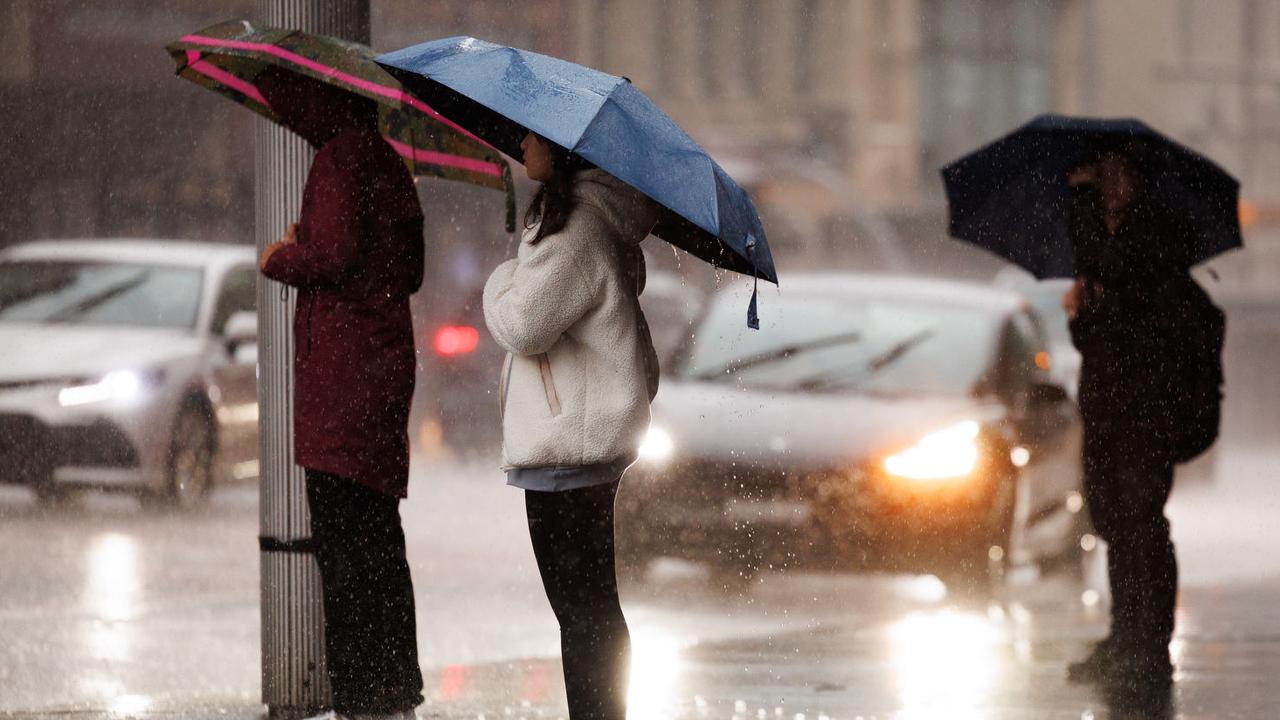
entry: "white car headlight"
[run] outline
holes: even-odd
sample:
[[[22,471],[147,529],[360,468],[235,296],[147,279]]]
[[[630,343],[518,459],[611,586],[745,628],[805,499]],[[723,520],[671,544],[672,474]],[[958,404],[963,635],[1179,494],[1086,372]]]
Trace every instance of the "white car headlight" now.
[[[59,405],[69,407],[107,401],[130,402],[139,398],[148,383],[139,373],[127,370],[109,372],[96,381],[66,387],[60,390],[58,396]]]
[[[979,450],[978,446],[979,424],[974,421],[964,421],[928,434],[910,447],[886,457],[883,461],[883,469],[891,475],[912,480],[938,480],[961,477],[972,473],[978,462]]]
[[[651,426],[644,437],[639,448],[639,459],[650,462],[664,462],[670,458],[674,450],[674,442],[669,433],[659,427]]]

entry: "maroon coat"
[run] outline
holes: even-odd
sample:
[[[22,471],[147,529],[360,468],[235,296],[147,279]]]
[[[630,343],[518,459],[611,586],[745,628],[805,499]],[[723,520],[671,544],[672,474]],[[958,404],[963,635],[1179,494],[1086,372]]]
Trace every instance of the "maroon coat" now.
[[[296,461],[304,467],[344,476],[385,494],[406,497],[409,458],[407,428],[416,365],[409,297],[423,283],[423,218],[412,177],[394,150],[373,131],[352,128],[342,131],[321,147],[306,181],[296,243],[274,251],[263,270],[266,276],[299,289],[294,325],[295,353],[294,427]]]

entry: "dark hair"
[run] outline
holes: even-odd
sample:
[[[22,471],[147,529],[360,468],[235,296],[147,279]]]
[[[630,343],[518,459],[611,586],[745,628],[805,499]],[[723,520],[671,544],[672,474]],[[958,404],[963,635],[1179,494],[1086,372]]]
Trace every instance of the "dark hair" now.
[[[535,245],[548,235],[556,233],[564,228],[573,206],[572,189],[576,175],[579,171],[592,167],[590,163],[565,148],[538,135],[538,139],[548,147],[552,161],[552,176],[550,180],[540,185],[524,214],[524,228],[529,229],[537,225],[538,229],[530,243]]]

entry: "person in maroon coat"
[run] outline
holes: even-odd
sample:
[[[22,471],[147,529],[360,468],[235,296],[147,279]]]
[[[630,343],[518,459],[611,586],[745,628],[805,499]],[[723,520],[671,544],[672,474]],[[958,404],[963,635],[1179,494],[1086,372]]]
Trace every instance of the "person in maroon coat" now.
[[[407,429],[416,363],[409,299],[424,280],[423,218],[412,177],[398,155],[378,134],[373,106],[316,82],[281,76],[257,84],[286,124],[318,149],[305,186],[299,220],[261,254],[260,267],[265,276],[297,288],[298,300],[294,323],[294,425],[296,462],[305,469],[313,538],[323,586],[327,660],[335,711],[365,717],[412,717],[412,709],[422,702],[422,680],[417,658],[413,592],[397,504],[407,493],[409,451]]]

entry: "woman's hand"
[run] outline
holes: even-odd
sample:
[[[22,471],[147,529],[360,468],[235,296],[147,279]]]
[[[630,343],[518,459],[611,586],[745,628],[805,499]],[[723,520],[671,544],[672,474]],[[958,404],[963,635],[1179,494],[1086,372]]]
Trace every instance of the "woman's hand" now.
[[[1103,288],[1100,284],[1082,277],[1077,277],[1075,281],[1063,296],[1062,305],[1069,319],[1075,319],[1081,309],[1087,308],[1102,296]]]
[[[260,270],[265,268],[271,256],[282,247],[296,243],[296,236],[298,228],[298,223],[290,223],[278,241],[269,245],[263,250],[258,263]]]
[[[1084,288],[1085,279],[1081,277],[1077,277],[1075,281],[1063,296],[1062,305],[1069,319],[1075,319],[1082,302],[1082,296]]]
[[[1095,165],[1091,164],[1087,164],[1071,170],[1068,174],[1068,184],[1073,187],[1085,184],[1090,184],[1095,182],[1097,177],[1097,169]]]

